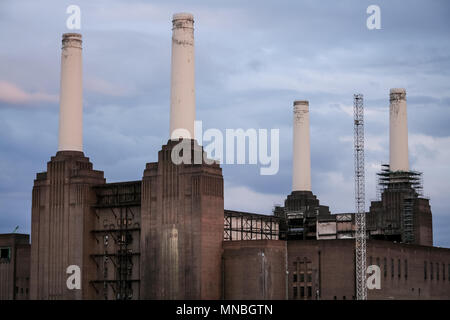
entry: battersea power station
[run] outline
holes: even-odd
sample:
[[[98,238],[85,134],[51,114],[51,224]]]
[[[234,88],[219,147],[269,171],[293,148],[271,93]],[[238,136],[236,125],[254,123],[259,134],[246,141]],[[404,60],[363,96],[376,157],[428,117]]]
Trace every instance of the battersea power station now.
[[[356,299],[356,255],[355,250],[356,222],[354,213],[331,213],[329,207],[320,203],[311,183],[309,111],[309,101],[303,100],[293,101],[293,145],[292,192],[285,198],[284,205],[266,209],[270,214],[258,214],[224,209],[224,179],[220,164],[207,158],[203,148],[195,141],[194,20],[192,14],[180,13],[173,15],[171,73],[170,130],[158,154],[157,162],[142,164],[142,180],[107,183],[103,171],[98,171],[83,152],[82,131],[82,35],[74,33],[63,34],[62,42],[58,149],[47,164],[46,171],[37,173],[32,191],[31,235],[13,233],[0,235],[0,299],[231,299],[348,300]],[[428,199],[423,196],[421,173],[411,170],[409,164],[406,90],[390,89],[390,151],[389,164],[382,165],[378,177],[379,196],[366,213],[366,265],[375,267],[378,285],[368,288],[367,299],[450,299],[450,249],[433,247],[432,214]],[[184,156],[203,159],[198,162],[174,163],[173,156],[182,142]]]

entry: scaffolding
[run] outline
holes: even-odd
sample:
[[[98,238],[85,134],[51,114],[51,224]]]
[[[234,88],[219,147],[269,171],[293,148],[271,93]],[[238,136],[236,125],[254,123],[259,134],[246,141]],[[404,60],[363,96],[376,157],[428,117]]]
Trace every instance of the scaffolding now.
[[[401,221],[401,228],[402,242],[407,243],[414,243],[415,239],[414,217],[413,213],[414,209],[414,202],[417,197],[423,197],[423,186],[422,173],[415,171],[395,171],[397,172],[390,171],[390,168],[388,164],[383,164],[380,172],[377,173],[378,179],[377,193],[380,200],[381,198],[381,194],[386,190],[401,192],[403,195]]]
[[[414,189],[418,196],[423,197],[423,177],[421,172],[415,171],[390,171],[389,164],[382,164],[380,172],[377,173],[378,182],[377,193],[377,197],[381,200],[381,195],[386,189],[397,190],[404,190],[412,188]]]
[[[133,283],[140,281],[133,278],[134,257],[140,257],[139,252],[134,252],[132,248],[133,238],[134,233],[140,234],[140,226],[138,222],[135,222],[135,214],[132,207],[140,207],[141,191],[141,181],[134,181],[132,182],[107,184],[94,187],[97,197],[96,205],[94,206],[96,215],[100,219],[100,211],[105,214],[114,219],[114,223],[110,223],[109,219],[104,218],[103,223],[103,228],[91,230],[98,243],[103,242],[103,252],[91,254],[91,257],[97,265],[97,270],[102,271],[102,278],[90,282],[98,294],[102,294],[104,299],[108,299],[108,288],[112,289],[115,299],[120,300],[127,300],[133,298]],[[114,266],[114,272],[110,273],[108,267],[110,263]],[[111,238],[115,246],[109,246]],[[96,285],[102,285],[101,291]],[[112,253],[107,249],[112,247]]]
[[[356,257],[355,261],[356,265],[356,295],[358,300],[367,300],[366,273],[366,237],[365,204],[365,182],[364,149],[364,113],[363,94],[354,94],[354,147],[355,181],[355,209],[356,234],[355,253]]]
[[[403,206],[402,229],[402,236],[403,242],[408,243],[413,243],[415,240],[414,232],[413,211],[413,207],[415,195],[411,192],[408,192],[405,196],[403,202]]]
[[[281,218],[270,215],[264,215],[228,210],[224,210],[224,241],[247,240],[279,240],[279,226]]]

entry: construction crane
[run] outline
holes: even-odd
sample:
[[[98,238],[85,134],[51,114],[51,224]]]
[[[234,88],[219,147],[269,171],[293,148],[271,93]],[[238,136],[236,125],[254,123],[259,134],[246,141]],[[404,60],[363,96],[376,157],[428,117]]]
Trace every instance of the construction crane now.
[[[366,273],[366,231],[365,208],[365,177],[364,154],[364,113],[363,94],[354,94],[354,155],[355,177],[355,216],[356,230],[355,253],[356,257],[355,261],[356,279],[356,296],[357,300],[367,300]]]

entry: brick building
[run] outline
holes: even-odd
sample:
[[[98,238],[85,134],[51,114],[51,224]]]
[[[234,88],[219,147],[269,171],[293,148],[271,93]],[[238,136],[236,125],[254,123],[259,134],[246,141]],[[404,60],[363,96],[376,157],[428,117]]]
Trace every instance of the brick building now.
[[[81,35],[71,33],[63,36],[59,141],[58,151],[47,164],[47,170],[36,175],[32,195],[31,251],[28,235],[0,235],[0,299],[155,299],[355,299],[355,226],[353,213],[332,214],[329,207],[322,205],[311,189],[309,149],[309,102],[303,100],[294,102],[294,149],[293,188],[284,205],[275,207],[272,214],[262,215],[224,209],[224,179],[219,164],[210,161],[192,135],[195,116],[193,41],[193,17],[189,14],[175,14],[173,21],[170,138],[158,153],[158,162],[143,164],[142,180],[107,184],[102,171],[98,171],[84,154],[82,147]],[[400,152],[390,162],[401,167],[388,167],[380,173],[382,188],[379,201],[373,201],[368,214],[367,264],[379,266],[381,288],[369,290],[368,299],[450,299],[450,249],[433,247],[431,210],[428,200],[421,195],[417,174],[405,166],[405,154]],[[69,289],[67,285],[67,268],[73,265],[81,268],[81,289]],[[406,93],[396,88],[391,94],[391,106],[406,109]],[[183,157],[201,161],[174,163],[174,155]],[[181,139],[188,144],[179,150]]]

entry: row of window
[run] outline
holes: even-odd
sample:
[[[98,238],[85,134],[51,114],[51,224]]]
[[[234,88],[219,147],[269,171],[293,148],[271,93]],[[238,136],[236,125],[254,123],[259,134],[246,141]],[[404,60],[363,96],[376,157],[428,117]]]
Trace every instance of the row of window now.
[[[446,267],[445,263],[440,264],[436,262],[436,263],[424,261],[424,280],[428,280],[428,264],[429,266],[429,278],[430,280],[434,280],[434,276],[438,282],[439,279],[440,281],[440,270],[442,270],[442,277],[441,276],[442,281],[446,281]],[[450,280],[450,264],[448,264],[447,267],[447,278],[449,282]],[[441,268],[442,265],[442,269]]]
[[[301,287],[294,286],[293,289],[293,293],[294,299],[297,298],[298,298],[299,291],[300,291],[300,298],[305,298],[305,293],[306,293],[306,297],[311,298],[312,296],[312,288],[311,286],[307,286],[306,288],[306,292],[305,291],[305,287],[301,286]],[[299,290],[297,289],[301,289]]]
[[[24,294],[24,288],[19,288],[17,285],[15,288],[15,293],[16,295],[19,294],[20,291],[20,294]],[[25,293],[27,294],[29,293],[29,289],[27,288],[25,288]]]
[[[404,258],[403,264],[401,259],[397,259],[397,269],[395,266],[395,259],[391,258],[390,261],[390,274],[391,278],[395,278],[395,274],[396,272],[399,279],[403,276],[406,281],[408,278],[408,260]],[[384,278],[388,278],[388,260],[385,256],[383,259],[383,272]],[[380,267],[381,269],[380,258],[376,257],[376,265]],[[373,265],[373,257],[371,256],[370,255],[368,265]]]
[[[424,261],[424,280],[435,280],[433,279],[445,281],[446,277],[449,282],[450,280],[450,264],[446,265],[445,263],[436,263]],[[406,259],[403,260],[399,259],[396,260],[392,258],[390,260],[390,274],[391,278],[394,278],[396,273],[399,279],[403,276],[407,281],[408,277],[408,260]],[[384,256],[383,263],[383,268],[384,278],[387,278],[388,274],[388,259]],[[380,262],[380,258],[376,256],[376,264],[381,268]],[[369,265],[373,265],[373,257],[369,256]],[[397,266],[394,266],[396,262]],[[447,268],[447,274],[446,271],[446,266]]]
[[[294,283],[301,282],[305,282],[305,276],[304,272],[301,272],[299,276],[295,273],[293,275],[293,281]],[[306,276],[306,282],[312,282],[312,275],[311,273],[307,273]]]

